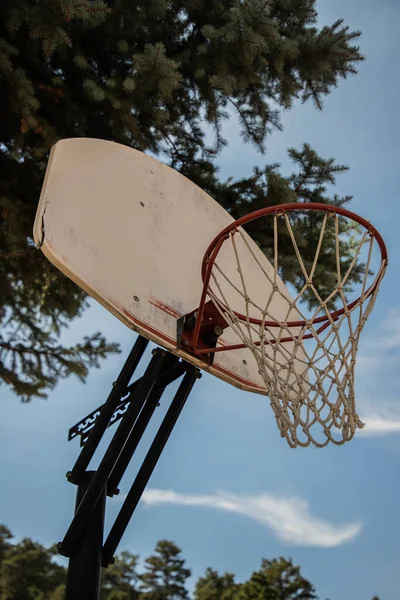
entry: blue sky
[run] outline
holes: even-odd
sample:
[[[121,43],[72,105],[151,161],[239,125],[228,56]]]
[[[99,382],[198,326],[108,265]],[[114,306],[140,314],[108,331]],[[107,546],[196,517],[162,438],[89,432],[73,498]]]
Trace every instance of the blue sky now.
[[[290,449],[279,436],[267,398],[245,393],[206,375],[197,383],[120,547],[148,556],[159,538],[173,539],[181,548],[195,578],[208,567],[235,572],[240,582],[258,568],[262,557],[290,556],[315,585],[320,598],[334,600],[370,600],[375,593],[383,600],[397,600],[400,587],[398,525],[400,438],[399,370],[400,356],[399,246],[397,242],[399,222],[397,203],[400,128],[398,114],[400,84],[397,39],[400,5],[393,0],[337,0],[319,4],[321,23],[330,23],[342,16],[351,28],[362,30],[361,48],[367,58],[358,75],[343,82],[325,101],[325,110],[319,114],[312,105],[296,106],[283,116],[284,132],[271,135],[266,156],[260,156],[251,146],[243,146],[235,119],[225,126],[229,145],[220,159],[222,177],[248,175],[254,165],[278,161],[289,171],[286,148],[308,142],[323,156],[332,156],[352,169],[338,180],[338,193],[355,195],[350,208],[371,220],[384,236],[389,250],[389,268],[374,311],[362,337],[357,368],[356,389],[360,413],[367,426],[352,442],[341,447]],[[17,537],[30,536],[47,545],[62,539],[73,510],[75,490],[63,477],[78,455],[78,442],[67,443],[67,428],[103,402],[136,336],[95,303],[82,319],[72,324],[64,341],[76,341],[85,333],[100,330],[123,345],[123,354],[110,358],[99,371],[92,372],[85,386],[72,378],[61,383],[46,401],[36,400],[25,406],[2,387],[0,430],[0,521],[9,526]],[[122,492],[127,491],[148,442],[163,414],[165,401],[121,485]],[[121,497],[108,501],[108,527],[121,504]]]

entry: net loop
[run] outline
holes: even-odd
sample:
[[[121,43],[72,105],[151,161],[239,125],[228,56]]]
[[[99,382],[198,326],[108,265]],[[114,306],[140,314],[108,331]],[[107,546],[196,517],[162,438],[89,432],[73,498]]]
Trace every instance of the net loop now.
[[[211,301],[225,322],[239,338],[236,345],[214,348],[215,352],[247,347],[255,359],[281,434],[291,447],[314,445],[322,448],[329,443],[342,444],[352,439],[357,428],[364,428],[356,410],[354,387],[354,371],[361,332],[374,305],[379,288],[387,267],[387,251],[380,233],[366,220],[343,208],[313,203],[294,203],[259,210],[236,221],[226,228],[212,241],[203,260],[202,273],[204,285],[200,315],[206,300]],[[253,220],[265,217],[273,218],[273,256],[268,270],[241,227]],[[321,216],[320,229],[313,256],[302,257],[301,245],[298,241],[297,221],[289,219],[293,210],[297,217],[299,212],[316,211]],[[280,281],[279,239],[283,233],[292,245],[292,257],[303,280],[302,287],[291,297]],[[315,275],[320,277],[324,266],[320,261],[328,243],[336,267],[336,283],[333,290],[325,297],[320,294]],[[246,279],[246,266],[248,260],[254,260],[259,268],[261,289],[268,290],[261,303]],[[227,272],[219,260],[220,252],[227,246],[234,258],[232,272]],[[346,296],[352,278],[360,283],[361,291],[355,300],[349,301]],[[377,247],[381,254],[375,276],[371,283],[372,256]],[[343,236],[346,231],[354,235],[350,253]],[[231,306],[227,299],[233,295],[241,306]],[[306,314],[305,306],[312,297],[311,314]],[[283,311],[278,320],[275,315],[277,303]],[[343,216],[352,226],[343,230]],[[344,260],[340,251],[346,249]]]

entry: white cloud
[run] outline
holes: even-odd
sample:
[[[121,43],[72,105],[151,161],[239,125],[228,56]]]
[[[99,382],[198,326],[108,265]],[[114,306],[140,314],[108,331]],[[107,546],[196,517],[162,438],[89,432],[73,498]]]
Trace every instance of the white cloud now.
[[[363,429],[358,432],[358,435],[362,435],[365,437],[373,437],[386,435],[392,433],[396,433],[400,432],[400,418],[390,418],[376,414],[371,413],[361,419],[365,421],[366,425]]]
[[[400,308],[395,307],[390,309],[382,320],[377,330],[373,333],[361,338],[360,344],[361,348],[357,357],[357,371],[367,374],[377,370],[388,365],[388,360],[390,363],[399,361],[400,341]]]
[[[361,340],[361,351],[357,356],[356,379],[356,391],[359,390],[357,396],[361,393],[361,397],[357,397],[357,405],[361,420],[366,424],[365,428],[357,432],[357,436],[370,437],[379,437],[400,433],[400,403],[392,399],[397,396],[397,383],[400,364],[400,307],[392,307],[386,313],[380,324],[374,331]]]
[[[378,349],[382,349],[391,350],[396,348],[400,349],[400,308],[396,307],[389,310],[386,316],[382,322],[381,333],[377,340],[374,340],[374,346]]]
[[[271,531],[277,539],[288,544],[306,546],[334,547],[350,541],[356,537],[361,530],[362,526],[360,522],[337,526],[315,516],[311,513],[308,502],[298,497],[281,497],[266,493],[255,495],[238,495],[222,492],[211,495],[196,495],[177,493],[171,490],[149,489],[144,492],[142,499],[147,506],[154,506],[164,504],[213,508],[244,515],[256,521]]]
[[[357,431],[357,436],[368,437],[380,437],[392,434],[400,433],[400,411],[399,402],[395,402],[388,400],[384,400],[377,398],[375,404],[365,399],[358,400],[360,419],[365,423],[365,427]],[[375,405],[378,401],[378,406]]]
[[[383,361],[381,357],[376,355],[371,354],[367,354],[358,354],[357,358],[356,367],[356,376],[361,375],[367,375],[374,371],[375,371],[381,367]]]

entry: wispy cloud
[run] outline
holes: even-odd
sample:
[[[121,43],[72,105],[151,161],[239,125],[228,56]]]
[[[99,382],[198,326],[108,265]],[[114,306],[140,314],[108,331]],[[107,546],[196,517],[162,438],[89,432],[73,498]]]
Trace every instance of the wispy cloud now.
[[[380,437],[392,434],[396,434],[400,433],[400,402],[395,407],[393,402],[377,399],[375,403],[366,400],[362,401],[358,400],[360,418],[365,423],[365,427],[357,431],[357,437]]]
[[[378,338],[374,340],[373,344],[376,349],[385,349],[390,350],[396,348],[400,350],[400,307],[394,307],[389,310],[382,322]]]
[[[238,495],[222,492],[211,495],[196,495],[177,493],[171,490],[149,489],[144,492],[142,499],[147,506],[155,506],[165,504],[212,508],[244,515],[256,521],[271,531],[279,541],[292,545],[330,547],[334,547],[350,541],[356,537],[361,530],[363,524],[359,522],[343,525],[335,525],[312,514],[308,502],[301,498],[278,496],[266,493],[255,495]]]
[[[386,314],[374,332],[361,340],[361,350],[358,355],[356,375],[357,403],[361,420],[365,422],[366,427],[358,432],[357,436],[370,437],[378,437],[400,433],[400,403],[393,400],[393,392],[397,395],[397,386],[396,375],[399,371],[400,365],[400,307],[392,307]],[[374,397],[373,402],[368,396]]]
[[[368,371],[372,368],[376,369],[380,367],[386,362],[387,358],[394,359],[400,359],[400,307],[394,307],[389,309],[377,328],[374,332],[363,336],[361,339],[361,350],[358,354],[357,359],[357,363],[363,370]]]
[[[393,307],[387,313],[376,330],[373,335],[369,334],[361,339],[361,349],[358,354],[357,359],[357,371],[366,374],[371,374],[372,372],[387,366],[388,362],[393,363],[393,361],[400,362],[400,307]]]
[[[378,414],[371,413],[363,417],[366,423],[366,427],[360,430],[357,435],[361,435],[365,437],[372,437],[381,436],[393,433],[400,433],[400,418],[393,418],[382,416]]]

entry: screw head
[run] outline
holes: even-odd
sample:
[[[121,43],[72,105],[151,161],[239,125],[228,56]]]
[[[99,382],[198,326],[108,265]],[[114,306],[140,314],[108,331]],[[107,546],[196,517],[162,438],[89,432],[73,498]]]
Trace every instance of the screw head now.
[[[182,342],[182,346],[186,348],[189,347],[189,342],[187,340],[183,340]]]
[[[223,327],[219,325],[215,325],[214,328],[214,332],[218,337],[222,335],[224,330],[223,331]]]

